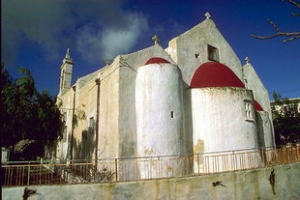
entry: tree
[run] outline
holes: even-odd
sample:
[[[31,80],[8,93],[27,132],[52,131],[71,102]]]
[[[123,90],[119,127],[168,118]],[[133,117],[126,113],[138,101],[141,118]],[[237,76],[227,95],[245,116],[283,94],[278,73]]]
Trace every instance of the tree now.
[[[34,80],[29,70],[25,68],[20,68],[19,71],[22,77],[14,80],[9,74],[2,64],[1,69],[1,87],[0,85],[1,93],[0,105],[1,109],[1,131],[0,129],[1,146],[13,149],[19,142],[23,140],[23,144],[27,144],[34,143],[43,148],[45,146],[54,146],[61,136],[63,124],[61,114],[59,109],[55,103],[55,99],[46,91],[39,93],[36,88]],[[37,149],[32,153],[43,154],[43,149],[40,149],[40,153]]]
[[[252,37],[259,39],[265,40],[266,39],[271,39],[276,37],[283,36],[288,37],[288,39],[283,40],[283,42],[287,42],[295,40],[300,38],[300,32],[289,32],[281,31],[277,25],[272,21],[269,19],[266,20],[270,23],[270,25],[275,29],[275,33],[273,35],[267,36],[252,35]],[[297,2],[293,0],[283,0],[281,1],[287,2],[295,6],[299,9],[300,9],[300,2]],[[300,16],[300,13],[292,13],[293,16],[298,17]]]
[[[298,110],[298,106],[299,102],[297,101],[292,101],[286,98],[281,97],[281,95],[274,92],[273,95],[275,101],[272,105],[273,125],[274,125],[275,137],[275,141],[277,145],[285,145],[289,143],[299,143],[300,141],[300,113]]]

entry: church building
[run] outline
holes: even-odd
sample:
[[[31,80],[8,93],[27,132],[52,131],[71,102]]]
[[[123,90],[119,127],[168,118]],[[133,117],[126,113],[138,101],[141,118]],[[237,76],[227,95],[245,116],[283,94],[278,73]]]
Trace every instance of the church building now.
[[[62,162],[69,160],[84,159],[101,159],[170,156],[181,157],[191,155],[198,155],[231,151],[245,151],[256,148],[271,148],[275,147],[270,102],[268,92],[248,59],[243,66],[233,50],[219,31],[207,12],[205,21],[169,41],[167,49],[161,48],[157,36],[153,37],[154,45],[136,52],[124,55],[119,55],[109,64],[92,73],[77,79],[72,86],[72,75],[73,61],[68,50],[61,66],[60,86],[57,103],[60,107],[65,120],[65,127],[64,136],[58,145],[56,155]],[[201,172],[201,161],[194,160],[193,172],[197,173]]]

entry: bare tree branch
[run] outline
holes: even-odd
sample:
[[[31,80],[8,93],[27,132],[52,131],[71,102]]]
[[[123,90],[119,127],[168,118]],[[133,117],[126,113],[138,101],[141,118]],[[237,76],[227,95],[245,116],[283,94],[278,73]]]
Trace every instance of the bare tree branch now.
[[[300,4],[299,3],[292,0],[288,0],[286,1],[292,4],[298,8],[300,9]],[[281,0],[284,2],[286,0]]]
[[[299,3],[292,0],[287,0],[287,2],[288,2],[300,9],[300,4]],[[298,13],[293,13],[292,11],[292,15],[296,17],[300,16],[300,14]],[[285,0],[281,0],[284,2],[285,2]]]
[[[300,38],[300,32],[281,32],[277,25],[275,23],[268,19],[268,21],[271,25],[275,29],[276,33],[272,35],[268,36],[250,35],[255,38],[264,40],[266,39],[270,39],[280,36],[282,36],[291,37],[285,40],[282,41],[284,42],[288,42],[293,40],[298,39]]]
[[[272,27],[277,31],[275,32],[280,32],[280,31],[276,24],[274,23],[269,19],[266,20],[272,25],[270,26],[274,26]]]
[[[264,36],[254,35],[252,34],[251,36],[255,38],[264,40],[269,39],[276,38],[274,37],[284,36],[289,38],[282,41],[285,42],[289,42],[300,38],[300,32],[284,32],[280,31],[279,27],[273,22],[269,19],[267,20],[270,24],[275,30],[276,33],[272,35],[268,36]],[[283,2],[285,1],[290,3],[300,9],[300,3],[296,2],[293,0],[282,0]],[[298,14],[292,13],[292,15],[297,17],[300,16],[300,14]]]

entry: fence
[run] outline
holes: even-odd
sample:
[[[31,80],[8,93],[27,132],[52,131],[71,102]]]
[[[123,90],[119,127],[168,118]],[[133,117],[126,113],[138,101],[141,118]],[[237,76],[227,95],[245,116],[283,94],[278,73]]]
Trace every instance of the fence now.
[[[92,161],[75,161],[65,164],[26,162],[28,163],[2,163],[1,172],[1,186],[7,186],[33,185],[50,184],[66,184],[87,183],[110,182],[122,182],[136,180],[142,180],[162,178],[169,178],[201,175],[224,172],[244,170],[265,167],[270,167],[276,165],[291,163],[300,161],[300,146],[287,146],[275,149],[257,149],[216,153],[199,154],[191,156],[146,157],[140,158],[123,158],[100,160],[96,162]]]

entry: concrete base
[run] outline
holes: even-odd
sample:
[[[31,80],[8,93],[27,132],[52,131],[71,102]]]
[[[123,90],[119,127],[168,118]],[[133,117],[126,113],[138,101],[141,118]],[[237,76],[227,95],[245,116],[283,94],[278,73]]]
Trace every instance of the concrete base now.
[[[247,200],[258,199],[270,199],[274,200],[289,199],[300,199],[300,163],[293,163],[295,164],[282,165],[271,168],[258,169],[254,170],[200,176],[196,176],[176,179],[166,179],[130,182],[118,183],[62,185],[29,186],[29,189],[35,189],[38,194],[27,198],[30,200],[38,199],[43,200],[54,199],[58,200],[73,199],[83,200],[102,199],[134,199],[138,200],[142,199],[146,200],[163,199],[203,199],[210,200],[226,199],[230,200],[241,199]],[[23,192],[25,187],[4,187],[2,190],[2,200],[9,200],[22,199]],[[271,172],[274,168],[275,174],[274,194],[269,179]]]

